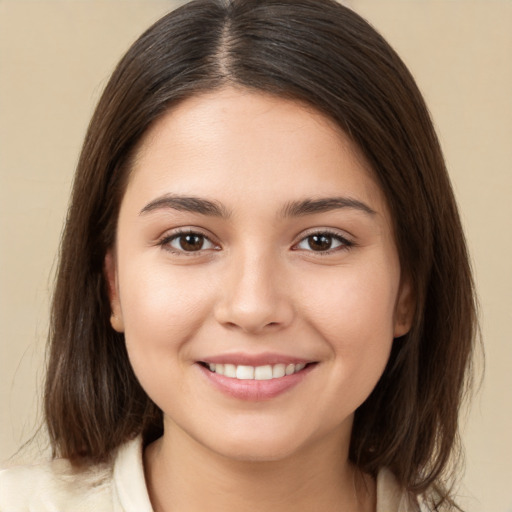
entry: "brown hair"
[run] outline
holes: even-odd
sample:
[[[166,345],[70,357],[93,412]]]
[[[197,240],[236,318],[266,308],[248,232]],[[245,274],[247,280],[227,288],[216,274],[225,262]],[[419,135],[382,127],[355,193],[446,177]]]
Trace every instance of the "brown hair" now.
[[[52,311],[45,402],[46,421],[54,453],[74,461],[105,460],[118,445],[141,432],[148,443],[162,433],[162,413],[140,387],[130,365],[122,337],[109,326],[110,308],[103,268],[105,255],[114,242],[119,208],[136,145],[151,124],[172,105],[195,94],[231,84],[303,101],[335,120],[363,151],[383,190],[391,212],[402,270],[414,285],[416,312],[411,332],[395,341],[386,370],[370,396],[356,412],[349,456],[360,469],[374,475],[384,466],[390,469],[403,487],[416,494],[441,481],[458,438],[458,411],[466,389],[476,326],[474,290],[462,228],[442,155],[426,106],[412,77],[396,53],[370,25],[352,11],[331,0],[195,0],[163,17],[137,40],[118,64],[101,98],[90,124],[78,165],[62,244]]]

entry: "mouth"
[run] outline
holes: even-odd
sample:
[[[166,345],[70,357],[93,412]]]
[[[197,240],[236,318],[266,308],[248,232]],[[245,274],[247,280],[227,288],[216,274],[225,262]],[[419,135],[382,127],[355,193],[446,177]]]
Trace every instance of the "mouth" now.
[[[305,380],[309,380],[319,362],[300,358],[289,355],[272,353],[249,354],[245,353],[226,353],[221,355],[213,355],[204,359],[197,361],[195,366],[199,369],[209,384],[226,396],[240,400],[249,401],[264,401],[272,399],[292,390]]]
[[[246,380],[266,381],[278,379],[297,374],[310,367],[317,364],[316,362],[301,363],[275,364],[271,364],[256,366],[226,363],[212,363],[204,361],[199,361],[200,365],[210,372],[222,376],[233,379],[242,380]]]

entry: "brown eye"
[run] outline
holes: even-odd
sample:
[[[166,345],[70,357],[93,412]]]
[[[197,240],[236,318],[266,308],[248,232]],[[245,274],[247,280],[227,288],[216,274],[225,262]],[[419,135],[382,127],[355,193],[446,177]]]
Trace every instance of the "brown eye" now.
[[[202,249],[204,244],[204,238],[202,235],[194,234],[187,234],[185,235],[181,235],[178,240],[179,240],[179,244],[181,249],[187,251],[197,251]]]
[[[309,247],[311,249],[314,251],[326,251],[331,249],[332,244],[333,240],[332,236],[325,234],[316,234],[310,236],[307,238]]]
[[[197,252],[208,249],[213,249],[215,246],[208,238],[200,233],[190,232],[185,233],[179,233],[167,238],[163,241],[162,245],[170,247],[175,252]]]
[[[339,234],[332,234],[328,232],[316,232],[305,237],[294,247],[301,250],[311,251],[319,253],[329,253],[332,251],[346,249],[350,247],[354,244]]]

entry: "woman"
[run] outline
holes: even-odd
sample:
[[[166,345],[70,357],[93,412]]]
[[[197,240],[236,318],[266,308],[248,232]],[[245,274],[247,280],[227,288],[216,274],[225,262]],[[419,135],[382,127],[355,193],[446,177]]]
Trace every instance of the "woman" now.
[[[53,305],[45,399],[46,423],[56,459],[47,465],[3,471],[0,477],[0,510],[303,510],[404,511],[454,506],[445,475],[457,445],[457,414],[466,386],[475,329],[475,302],[465,243],[442,155],[424,103],[407,69],[386,42],[358,15],[330,0],[203,0],[190,3],[161,19],[135,42],[115,70],[96,109],[82,150],[65,231]]]

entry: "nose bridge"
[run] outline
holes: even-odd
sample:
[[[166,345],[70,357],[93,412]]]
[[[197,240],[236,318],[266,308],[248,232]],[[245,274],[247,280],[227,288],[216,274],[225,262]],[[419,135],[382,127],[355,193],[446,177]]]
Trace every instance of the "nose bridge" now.
[[[278,258],[269,248],[261,250],[245,250],[235,256],[230,263],[226,285],[220,302],[217,308],[217,319],[223,324],[237,327],[248,332],[256,332],[268,328],[278,328],[288,325],[293,315],[293,310],[290,298],[287,293]]]

